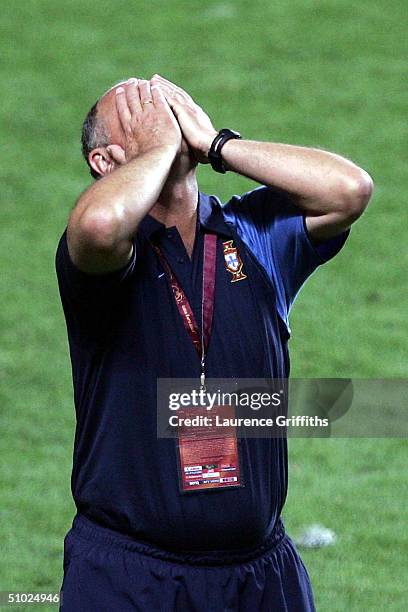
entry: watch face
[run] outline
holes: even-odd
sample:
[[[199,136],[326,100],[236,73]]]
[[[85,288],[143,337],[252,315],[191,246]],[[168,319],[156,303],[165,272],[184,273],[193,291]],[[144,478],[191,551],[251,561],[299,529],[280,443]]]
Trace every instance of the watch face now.
[[[241,138],[241,134],[238,132],[227,128],[220,130],[220,134],[231,135],[231,137],[237,138]]]

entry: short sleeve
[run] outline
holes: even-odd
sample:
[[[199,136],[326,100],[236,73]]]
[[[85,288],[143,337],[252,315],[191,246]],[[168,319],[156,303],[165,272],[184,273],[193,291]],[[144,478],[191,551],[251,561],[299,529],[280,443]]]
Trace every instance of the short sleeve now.
[[[94,275],[88,274],[78,269],[72,261],[68,250],[66,230],[60,239],[56,254],[56,271],[61,299],[66,317],[80,324],[86,324],[89,329],[94,329],[99,325],[103,324],[107,315],[112,308],[122,288],[131,277],[135,267],[136,257],[136,246],[134,242],[131,258],[124,268],[116,271],[101,275]]]
[[[276,290],[278,312],[288,326],[288,316],[292,305],[300,289],[308,277],[315,271],[318,266],[330,260],[341,250],[349,234],[349,230],[316,246],[312,242],[307,231],[304,214],[291,201],[286,193],[267,187],[260,187],[241,196],[234,196],[223,208],[224,217],[236,227],[237,233],[266,271]]]

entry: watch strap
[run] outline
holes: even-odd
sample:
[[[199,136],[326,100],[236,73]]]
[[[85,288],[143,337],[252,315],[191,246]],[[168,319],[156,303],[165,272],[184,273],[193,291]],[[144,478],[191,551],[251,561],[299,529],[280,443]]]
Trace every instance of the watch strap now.
[[[222,149],[226,142],[232,139],[240,139],[242,138],[240,133],[226,128],[222,128],[212,142],[208,155],[208,158],[213,169],[217,172],[225,174],[227,170],[223,162],[221,153]]]

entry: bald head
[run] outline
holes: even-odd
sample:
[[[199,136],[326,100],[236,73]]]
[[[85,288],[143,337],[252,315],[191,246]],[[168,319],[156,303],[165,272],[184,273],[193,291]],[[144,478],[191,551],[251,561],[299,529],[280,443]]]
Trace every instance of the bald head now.
[[[115,90],[117,86],[127,82],[123,80],[116,83],[107,90],[97,101],[92,107],[85,118],[82,128],[82,136],[81,140],[82,146],[82,153],[90,169],[91,175],[95,178],[99,178],[100,174],[95,171],[91,166],[89,162],[89,154],[95,149],[99,147],[105,147],[110,144],[123,144],[123,133],[116,110],[115,97]]]

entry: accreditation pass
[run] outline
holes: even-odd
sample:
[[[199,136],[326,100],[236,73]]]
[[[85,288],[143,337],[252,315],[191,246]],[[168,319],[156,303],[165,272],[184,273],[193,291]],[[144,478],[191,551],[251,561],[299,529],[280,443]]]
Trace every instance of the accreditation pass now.
[[[239,487],[243,486],[240,466],[240,450],[235,426],[221,427],[217,425],[220,421],[232,422],[235,415],[235,406],[214,406],[209,417],[208,412],[205,408],[183,408],[178,411],[178,435],[179,485],[182,492],[202,491],[223,488]]]

